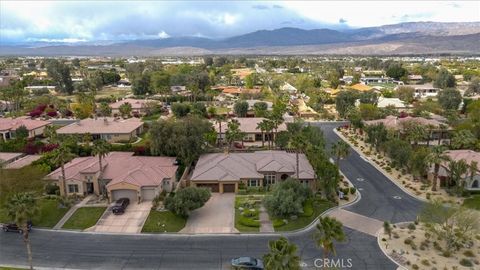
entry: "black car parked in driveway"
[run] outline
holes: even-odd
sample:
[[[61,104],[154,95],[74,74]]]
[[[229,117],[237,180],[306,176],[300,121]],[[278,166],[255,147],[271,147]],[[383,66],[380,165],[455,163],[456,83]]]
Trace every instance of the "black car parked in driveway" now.
[[[129,204],[129,199],[127,198],[121,198],[117,200],[112,208],[112,212],[117,215],[122,214],[124,213],[126,209]]]
[[[16,225],[18,224],[13,223],[9,223],[7,224],[3,224],[2,227],[3,231],[6,232],[14,232],[23,233],[23,230]],[[32,227],[32,225],[31,221],[28,221],[27,223],[27,227],[28,231],[30,231]]]

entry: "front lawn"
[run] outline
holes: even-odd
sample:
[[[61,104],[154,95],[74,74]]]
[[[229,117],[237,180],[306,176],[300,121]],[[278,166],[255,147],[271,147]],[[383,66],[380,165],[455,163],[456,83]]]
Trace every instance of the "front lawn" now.
[[[142,229],[142,232],[153,232],[157,233],[170,232],[177,232],[184,228],[186,223],[186,219],[182,217],[176,215],[169,211],[161,211],[151,210],[147,219]]]
[[[155,121],[159,119],[161,115],[160,113],[156,114],[153,114],[148,116],[144,116],[142,117],[142,121]]]
[[[259,210],[261,198],[256,198],[253,196],[237,196],[235,199],[235,227],[238,231],[243,232],[259,232],[260,223],[259,220]]]
[[[464,205],[465,207],[477,210],[480,210],[480,195],[475,195],[469,198],[466,198],[463,203],[463,207]]]
[[[309,199],[305,202],[304,209],[304,213],[300,215],[294,220],[289,219],[287,223],[285,223],[280,219],[276,219],[272,221],[274,226],[275,231],[291,231],[300,229],[305,227],[309,224],[322,213],[326,210],[336,205],[329,201],[319,198],[315,198],[313,199]]]
[[[77,209],[73,215],[67,221],[62,228],[67,229],[79,229],[83,230],[88,228],[94,226],[105,211],[107,207],[84,207]]]
[[[70,208],[60,208],[57,199],[40,199],[38,203],[39,207],[38,213],[32,220],[33,226],[51,228],[56,225],[69,209]]]

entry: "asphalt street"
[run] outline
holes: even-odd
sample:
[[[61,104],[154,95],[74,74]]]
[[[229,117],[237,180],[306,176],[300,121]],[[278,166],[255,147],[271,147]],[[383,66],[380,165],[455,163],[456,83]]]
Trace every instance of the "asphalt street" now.
[[[230,269],[230,259],[241,256],[261,257],[267,251],[268,240],[279,238],[279,234],[265,235],[182,235],[178,234],[150,235],[119,235],[82,233],[33,229],[31,236],[34,265],[42,267],[81,269]],[[409,221],[414,220],[421,207],[422,203],[404,192],[379,172],[369,163],[352,151],[350,156],[340,163],[341,170],[359,189],[363,199],[346,209],[353,212],[380,220],[388,220],[392,222]],[[330,259],[339,259],[345,265],[336,269],[393,269],[398,267],[381,252],[374,237],[345,227],[348,238],[346,242],[336,244],[337,256]],[[26,265],[26,250],[20,234],[11,233],[0,233],[0,265]],[[323,269],[318,264],[322,256],[321,250],[315,246],[312,236],[315,228],[303,232],[283,234],[297,245],[305,269]],[[316,124],[321,126],[329,143],[334,142],[340,138],[331,130],[338,124]]]

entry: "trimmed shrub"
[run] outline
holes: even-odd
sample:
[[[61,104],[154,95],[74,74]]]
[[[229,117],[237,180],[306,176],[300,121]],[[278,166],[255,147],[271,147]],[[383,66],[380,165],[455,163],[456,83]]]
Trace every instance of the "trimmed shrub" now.
[[[467,267],[472,267],[473,265],[473,263],[469,260],[465,258],[464,258],[462,259],[461,259],[459,263],[460,263],[460,265]]]
[[[303,209],[303,213],[300,215],[307,217],[308,217],[312,216],[314,212],[313,205],[313,200],[311,199],[307,199],[304,204]]]
[[[260,227],[260,222],[256,220],[253,220],[249,218],[245,217],[242,214],[239,219],[239,223],[242,225],[249,227]]]

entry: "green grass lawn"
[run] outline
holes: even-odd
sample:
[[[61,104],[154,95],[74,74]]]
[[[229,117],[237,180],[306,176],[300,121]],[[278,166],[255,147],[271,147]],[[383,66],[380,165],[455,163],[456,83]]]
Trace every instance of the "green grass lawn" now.
[[[88,228],[94,226],[105,211],[107,207],[84,207],[77,209],[70,219],[66,222],[62,228],[69,229],[79,229],[83,230]]]
[[[291,231],[303,228],[310,224],[317,217],[326,210],[336,205],[334,203],[318,198],[314,199],[312,204],[313,208],[313,213],[309,216],[298,216],[298,218],[294,220],[288,220],[288,223],[280,226],[275,226],[274,225],[275,231]],[[274,224],[275,225],[275,221]]]
[[[477,210],[480,210],[480,195],[475,195],[469,198],[465,199],[463,205],[466,207]]]
[[[177,232],[184,228],[186,223],[186,219],[182,217],[176,215],[169,211],[159,211],[151,210],[147,219],[142,229],[142,232],[154,232],[158,233],[167,232]]]
[[[154,114],[149,116],[146,116],[142,117],[142,121],[154,121],[158,120],[161,115],[159,112],[158,114]]]
[[[8,267],[4,267],[0,266],[0,270],[18,270],[29,269],[27,268],[18,268]]]
[[[254,220],[258,218],[257,216],[252,217],[248,217],[242,216],[242,211],[239,210],[239,207],[243,205],[245,201],[248,201],[250,197],[250,200],[254,198],[259,199],[258,197],[249,196],[238,196],[235,199],[235,228],[240,232],[259,232],[259,226],[256,226],[257,222]],[[243,220],[249,223],[254,224],[256,225],[254,226],[247,226],[243,224],[242,224],[241,220]],[[254,209],[256,209],[258,214],[259,206],[255,205]]]
[[[57,224],[58,222],[65,214],[69,209],[67,208],[59,208],[57,200],[53,199],[40,199],[38,202],[39,210],[35,217],[32,220],[33,225],[39,227],[45,227],[50,228]],[[0,207],[0,222],[12,222],[11,218],[8,217],[6,209]]]

